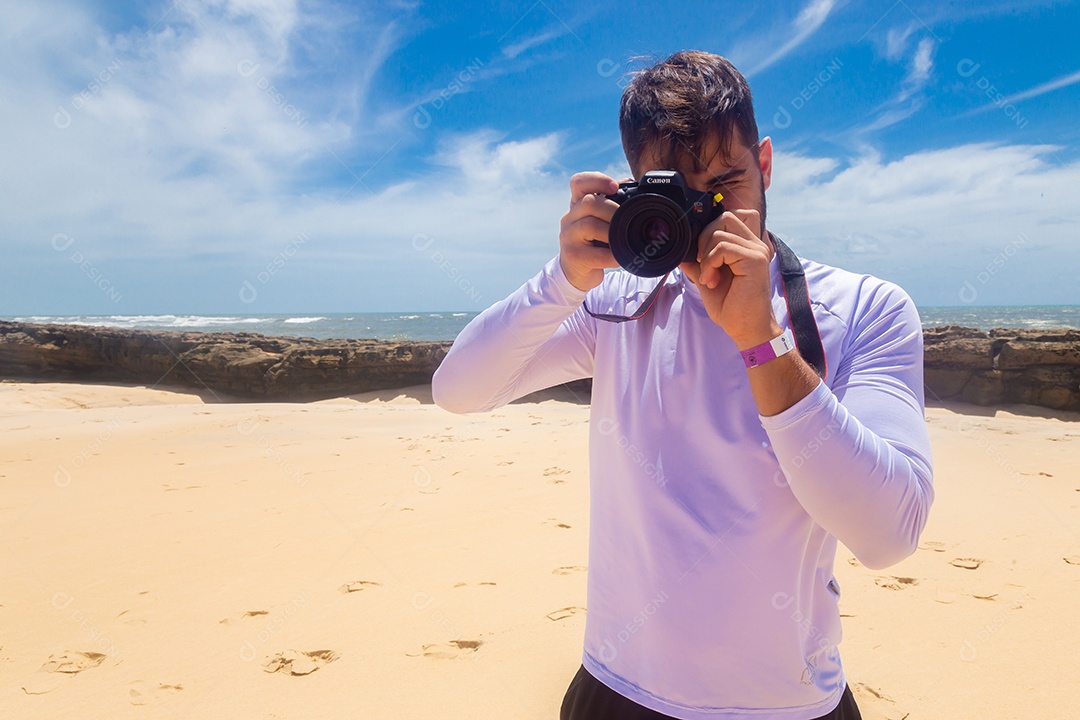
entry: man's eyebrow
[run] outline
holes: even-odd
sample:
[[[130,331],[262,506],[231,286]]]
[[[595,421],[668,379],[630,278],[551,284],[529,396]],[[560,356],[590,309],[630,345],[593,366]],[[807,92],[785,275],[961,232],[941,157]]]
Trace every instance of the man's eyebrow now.
[[[715,176],[709,181],[709,185],[722,184],[731,180],[737,179],[744,175],[746,171],[742,168],[733,168],[723,173]]]

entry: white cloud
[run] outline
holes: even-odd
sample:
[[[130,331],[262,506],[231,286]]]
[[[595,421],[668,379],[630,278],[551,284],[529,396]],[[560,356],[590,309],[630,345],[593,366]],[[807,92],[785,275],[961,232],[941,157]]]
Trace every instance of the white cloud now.
[[[769,33],[767,37],[758,38],[739,48],[733,54],[739,58],[739,65],[745,64],[751,69],[743,74],[748,77],[761,72],[780,61],[801,45],[823,25],[837,4],[837,0],[809,0],[781,36],[777,33]]]
[[[971,114],[1002,108],[1006,105],[1046,94],[1080,82],[1080,71],[1068,74],[1018,93],[1008,96],[979,108]]]
[[[907,81],[909,83],[917,87],[923,87],[929,78],[931,70],[933,66],[933,61],[932,57],[935,46],[933,40],[929,38],[924,38],[920,42],[913,58]]]
[[[959,292],[966,280],[977,284],[982,304],[1049,302],[1076,302],[1075,281],[1068,276],[1080,262],[1075,229],[1080,219],[1080,210],[1070,199],[1070,189],[1080,177],[1080,161],[1063,166],[1053,157],[1057,148],[1042,146],[975,144],[940,150],[918,152],[888,163],[872,151],[841,165],[830,159],[777,153],[772,187],[769,192],[769,226],[806,257],[898,281],[924,305],[962,304]],[[1021,247],[988,282],[978,283],[979,273],[1010,244]]]
[[[508,58],[512,59],[532,48],[546,43],[561,37],[569,32],[569,28],[562,26],[558,26],[507,45],[502,48],[503,54]]]
[[[19,300],[34,312],[53,295],[69,294],[64,311],[109,313],[417,309],[478,309],[505,295],[557,253],[559,218],[567,211],[569,172],[559,164],[566,151],[561,133],[510,139],[494,129],[447,137],[438,152],[404,181],[387,186],[370,167],[400,136],[384,133],[369,108],[370,80],[401,41],[402,29],[393,21],[366,24],[361,31],[375,51],[354,69],[309,88],[292,55],[315,27],[320,42],[335,42],[326,18],[308,16],[288,3],[206,3],[194,6],[199,19],[176,8],[152,30],[109,35],[77,4],[62,11],[20,2],[0,22],[0,61],[20,72],[1,75],[0,140],[0,237],[16,283],[0,289],[0,304]],[[960,281],[976,275],[1010,239],[1023,232],[1032,240],[1007,266],[1009,274],[980,287],[981,298],[1025,301],[1075,288],[1077,207],[1068,191],[1080,177],[1080,167],[1058,165],[1047,147],[974,145],[910,155],[888,163],[871,151],[851,159],[778,153],[769,203],[770,226],[806,256],[897,280],[925,303],[955,302]],[[75,247],[124,291],[123,307],[106,305],[79,268],[50,245],[58,232],[75,238]],[[273,281],[261,286],[258,306],[240,306],[237,292],[300,235],[307,239]],[[907,75],[916,85],[933,77],[933,44],[917,45]],[[808,4],[803,29],[821,25],[832,4]],[[372,193],[333,158],[331,151],[351,167],[362,155]],[[606,169],[617,180],[629,173],[621,156]],[[312,173],[338,173],[332,185],[308,181]],[[57,126],[58,105],[68,115],[67,126]],[[464,293],[461,278],[480,293]]]
[[[503,184],[509,182],[520,182],[544,174],[544,170],[554,158],[559,146],[558,135],[552,134],[523,141],[499,142],[500,137],[492,131],[481,131],[450,140],[436,158],[439,163],[457,169],[468,184]]]
[[[879,105],[872,113],[872,120],[861,126],[854,132],[858,135],[865,135],[902,122],[923,108],[926,103],[926,89],[932,77],[933,59],[936,43],[932,38],[923,38],[918,44],[913,54],[907,71],[896,94],[887,101]]]
[[[885,57],[890,61],[894,61],[900,58],[907,50],[908,39],[916,28],[920,27],[920,23],[916,22],[911,22],[902,27],[898,26],[891,29],[887,32],[886,37]]]

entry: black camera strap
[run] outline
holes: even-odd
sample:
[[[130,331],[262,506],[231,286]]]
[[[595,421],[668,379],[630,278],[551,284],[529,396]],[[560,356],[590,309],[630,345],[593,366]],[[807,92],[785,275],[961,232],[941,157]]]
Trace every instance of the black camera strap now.
[[[774,234],[768,232],[777,253],[785,300],[799,353],[814,369],[823,380],[827,377],[828,368],[818,328],[812,310],[806,278],[800,261],[793,251]],[[604,321],[620,323],[639,319],[650,311],[668,276],[666,273],[633,314],[628,316],[600,313],[589,310],[587,303],[583,303],[584,310],[593,317]]]
[[[808,288],[803,268],[799,259],[789,247],[773,233],[768,232],[777,253],[786,303],[796,342],[800,354],[814,369],[823,380],[827,377],[828,368],[820,335],[811,307]]]

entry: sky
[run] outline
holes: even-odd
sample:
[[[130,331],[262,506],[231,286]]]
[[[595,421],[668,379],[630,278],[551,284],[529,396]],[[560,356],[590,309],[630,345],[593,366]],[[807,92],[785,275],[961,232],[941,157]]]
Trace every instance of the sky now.
[[[1080,45],[1080,2],[801,1],[768,3],[694,2],[293,2],[286,0],[178,0],[171,2],[3,0],[0,30],[0,316],[443,311],[478,311],[511,293],[558,253],[559,221],[568,208],[570,175],[592,169],[628,178],[616,120],[622,89],[633,72],[680,49],[704,50],[728,57],[750,80],[760,134],[771,137],[775,151],[772,184],[767,194],[769,227],[802,256],[897,283],[921,306],[1080,304]]]

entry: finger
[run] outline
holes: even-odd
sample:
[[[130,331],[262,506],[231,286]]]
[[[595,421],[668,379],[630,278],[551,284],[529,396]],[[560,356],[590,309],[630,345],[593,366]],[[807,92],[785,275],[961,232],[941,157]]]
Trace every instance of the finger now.
[[[618,268],[619,265],[608,246],[584,244],[574,246],[565,252],[565,256],[574,264],[582,268],[595,269]]]
[[[591,245],[599,243],[605,246],[608,244],[609,223],[594,216],[585,216],[567,226],[560,234],[560,241],[564,248],[569,245]]]
[[[592,193],[614,194],[618,189],[618,183],[608,176],[599,172],[584,172],[573,175],[570,180],[571,194],[571,206],[577,204],[586,195]]]
[[[703,255],[699,264],[701,269],[698,282],[711,288],[715,287],[721,279],[722,269],[726,267],[734,276],[747,276],[757,273],[767,273],[768,263],[768,255],[756,242],[737,235],[718,232],[714,234],[711,249]]]
[[[739,209],[725,212],[706,227],[699,238],[698,261],[705,257],[711,252],[715,245],[723,240],[735,241],[750,247],[758,248],[763,252],[768,253],[768,246],[762,241],[757,236],[750,228],[755,226],[760,214],[755,210],[747,210]],[[712,281],[716,277],[710,272],[705,272],[704,281]]]
[[[573,223],[585,217],[596,217],[606,222],[610,222],[619,204],[601,195],[590,194],[585,196],[564,215],[560,224],[561,231]]]
[[[763,230],[759,211],[751,209],[733,209],[729,211],[734,216],[737,221],[736,227],[746,228],[747,234],[738,230],[729,230],[745,237],[751,237],[757,239],[762,239],[761,234]]]
[[[749,240],[755,240],[759,239],[755,229],[760,227],[760,215],[757,210],[733,209],[724,212],[705,227],[702,234],[703,238],[714,232],[719,231],[738,235]]]

